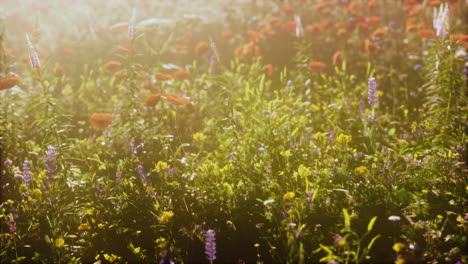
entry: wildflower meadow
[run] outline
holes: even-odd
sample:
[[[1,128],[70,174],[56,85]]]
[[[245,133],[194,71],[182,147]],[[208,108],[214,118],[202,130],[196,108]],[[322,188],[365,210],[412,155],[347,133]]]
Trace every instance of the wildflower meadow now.
[[[68,0],[0,0],[0,263],[257,263],[347,263],[468,263],[468,189],[467,185],[468,79],[468,0]]]

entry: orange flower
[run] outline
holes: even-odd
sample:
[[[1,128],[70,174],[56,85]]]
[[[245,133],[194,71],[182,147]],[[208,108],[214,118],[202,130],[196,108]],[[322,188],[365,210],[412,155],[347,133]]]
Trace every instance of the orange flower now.
[[[346,28],[340,28],[336,33],[337,36],[340,37],[344,36],[347,32],[348,32]]]
[[[107,113],[95,113],[90,117],[91,125],[95,128],[100,129],[104,129],[108,127],[112,122],[113,118],[111,114]]]
[[[64,67],[62,66],[57,66],[53,67],[50,71],[52,73],[59,76],[60,74],[61,76],[64,72]]]
[[[335,66],[341,61],[342,53],[340,50],[338,50],[334,53],[333,57],[332,62],[333,60],[333,65],[335,65]]]
[[[188,49],[186,45],[178,44],[177,44],[173,47],[178,51],[186,51]]]
[[[407,24],[406,27],[406,33],[413,32],[411,31],[416,31],[418,27],[416,24]]]
[[[210,48],[210,44],[208,42],[202,41],[197,44],[194,49],[195,53],[197,56],[201,56],[205,54]]]
[[[74,51],[70,48],[64,48],[63,50],[63,54],[68,55],[72,53]]]
[[[268,19],[268,23],[274,28],[276,28],[280,26],[280,19],[278,17],[274,16],[273,16]]]
[[[0,90],[4,90],[12,88],[21,82],[20,78],[16,77],[8,77],[10,78],[5,78],[0,84]]]
[[[381,37],[386,34],[387,30],[387,28],[385,27],[381,27],[379,28],[378,28],[371,34],[372,38]]]
[[[247,36],[248,36],[250,41],[254,41],[255,42],[259,40],[260,38],[260,33],[256,31],[250,30],[247,32]]]
[[[181,80],[188,79],[190,76],[190,72],[187,71],[183,69],[181,69],[174,72],[174,76],[175,80]]]
[[[319,61],[312,61],[309,63],[310,71],[313,72],[321,72],[325,69],[326,65],[323,62]]]
[[[369,31],[369,29],[370,29],[368,24],[364,22],[358,22],[357,25],[360,31],[365,32]]]
[[[273,65],[271,64],[267,64],[265,67],[265,73],[267,76],[271,76],[273,73]]]
[[[287,22],[282,25],[282,27],[283,31],[288,32],[294,32],[296,29],[296,24],[294,20],[291,20]]]
[[[289,5],[281,5],[279,8],[281,11],[287,14],[291,14],[295,12],[295,11],[294,7],[293,7]]]
[[[435,33],[431,30],[423,29],[421,29],[418,33],[419,36],[424,38],[429,39],[433,37],[434,37]]]
[[[453,40],[456,42],[465,43],[463,44],[468,45],[468,35],[458,34],[457,35],[453,35]]]
[[[107,71],[114,71],[120,68],[121,67],[121,63],[119,61],[111,60],[109,61],[105,64],[104,64],[103,68]]]
[[[143,88],[147,90],[152,90],[156,89],[156,85],[149,80],[144,80],[141,85],[142,85]]]
[[[367,18],[367,23],[372,24],[380,24],[381,22],[381,18],[378,16],[371,16]]]
[[[374,52],[379,50],[380,48],[369,40],[366,39],[365,42],[365,51],[369,54],[370,54]]]
[[[116,81],[119,82],[126,78],[128,76],[127,72],[123,71],[118,71],[113,74],[113,75]]]
[[[180,97],[175,95],[169,94],[165,94],[163,95],[166,99],[166,100],[175,105],[191,105],[191,103],[190,98]]]
[[[152,94],[150,95],[146,98],[144,106],[147,107],[152,107],[156,105],[161,99],[161,96],[163,96],[163,94],[159,94],[159,93],[157,94]]]
[[[169,74],[161,73],[162,72],[157,72],[154,74],[157,79],[157,80],[164,81],[171,80],[172,78],[173,77]]]
[[[377,5],[378,0],[368,0],[367,7],[370,11],[371,10]]]
[[[222,34],[222,39],[226,41],[228,41],[234,37],[235,36],[235,32],[231,31],[224,31]]]
[[[185,32],[184,33],[181,37],[181,40],[186,43],[189,42],[192,37],[192,32],[193,31],[189,30]]]
[[[431,7],[437,7],[441,5],[443,3],[439,0],[431,0],[428,2],[428,6]]]
[[[324,9],[326,9],[332,6],[333,5],[329,2],[326,1],[322,1],[314,5],[314,7],[312,8],[314,12],[318,12]]]
[[[420,4],[409,4],[411,5],[407,5],[404,7],[404,11],[405,11],[412,15],[415,15],[421,12],[422,8],[422,5]]]
[[[258,56],[261,54],[260,49],[254,42],[249,42],[249,43],[239,46],[235,49],[235,54],[239,59],[243,60],[250,56]]]

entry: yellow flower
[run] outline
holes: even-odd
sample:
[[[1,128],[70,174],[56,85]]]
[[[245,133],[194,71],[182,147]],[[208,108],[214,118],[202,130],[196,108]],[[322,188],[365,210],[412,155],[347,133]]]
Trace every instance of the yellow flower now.
[[[403,243],[398,242],[394,244],[392,248],[396,253],[398,253],[402,251],[407,248],[407,245]]]
[[[162,161],[157,161],[159,162],[155,165],[155,169],[158,171],[161,171],[166,169],[169,168],[169,167],[167,163]]]
[[[80,224],[80,226],[78,228],[79,231],[85,231],[90,230],[90,226],[86,223],[82,223],[84,224]]]
[[[96,226],[100,229],[104,229],[105,225],[104,227],[104,224],[101,223]]]
[[[295,197],[295,193],[293,192],[288,192],[284,194],[283,197],[284,200],[291,200]]]
[[[341,134],[337,137],[336,141],[339,143],[343,144],[347,144],[351,141],[352,137],[353,136],[342,134]]]
[[[355,171],[358,175],[359,174],[363,175],[369,172],[368,168],[364,166],[360,166],[356,168]]]
[[[158,248],[165,248],[167,243],[166,244],[166,239],[164,237],[160,237],[158,238],[154,241]]]
[[[313,136],[313,137],[315,141],[319,142],[323,142],[326,138],[324,134],[320,132],[319,132],[317,133]]]
[[[207,137],[203,134],[199,132],[198,132],[194,134],[193,139],[196,141],[201,142],[199,141],[204,141],[206,138]]]
[[[120,259],[120,257],[116,255],[112,254],[110,255],[106,253],[103,255],[105,259],[111,263],[115,262],[115,261]]]
[[[292,155],[290,150],[284,150],[286,151],[281,151],[280,154],[286,158],[290,157]]]
[[[32,193],[31,193],[34,198],[39,199],[42,197],[42,193],[41,190],[36,188],[36,189],[33,190]]]
[[[175,214],[171,211],[164,211],[161,217],[160,218],[160,222],[161,224],[165,224],[169,222],[170,220],[174,215]]]
[[[55,240],[55,246],[59,248],[63,247],[65,243],[65,240],[61,237],[57,238]]]

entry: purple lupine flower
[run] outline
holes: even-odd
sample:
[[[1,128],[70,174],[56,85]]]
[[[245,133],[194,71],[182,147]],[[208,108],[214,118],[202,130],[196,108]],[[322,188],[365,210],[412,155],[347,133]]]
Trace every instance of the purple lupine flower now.
[[[438,11],[435,7],[434,11],[433,16],[433,26],[436,31],[436,35],[439,37],[445,37],[447,33],[448,22],[449,16],[449,9],[448,4],[444,4],[440,6],[439,10]]]
[[[11,166],[13,162],[11,161],[13,160],[8,159],[4,161],[3,165],[6,167],[7,167]]]
[[[313,200],[311,200],[314,193],[314,190],[310,191],[307,193],[307,200],[309,203]]]
[[[38,54],[30,40],[29,36],[26,32],[27,43],[28,41],[29,57],[30,63],[33,69],[35,68],[39,68],[41,65],[41,63]]]
[[[210,58],[210,71],[213,76],[216,72],[217,59],[215,54],[213,54]]]
[[[57,148],[53,146],[48,146],[48,148],[45,153],[46,153],[46,175],[48,176],[48,180],[50,181],[54,179],[57,175],[58,166],[57,165]]]
[[[16,230],[17,229],[15,220],[14,219],[11,215],[10,218],[7,223],[7,224],[9,227],[9,231],[10,233],[14,233]]]
[[[377,105],[378,101],[377,87],[377,83],[375,77],[371,77],[368,81],[368,102],[371,106],[372,108],[372,112],[370,116],[367,118],[370,120],[376,120],[374,107]]]
[[[304,30],[302,25],[300,16],[296,15],[295,14],[294,19],[296,27],[296,37],[303,37],[304,35]]]
[[[288,79],[286,88],[285,93],[285,97],[287,100],[289,96],[292,83],[292,80],[289,80]]]
[[[136,14],[136,8],[133,8],[132,13],[132,15],[129,21],[128,28],[128,36],[132,41],[135,37],[135,32]]]
[[[122,173],[119,169],[116,173],[116,174],[115,178],[116,182],[121,182],[122,178]]]
[[[172,260],[171,255],[171,251],[168,249],[167,248],[159,263],[160,264],[174,264],[176,263]]]
[[[359,110],[362,117],[364,114],[364,102],[365,101],[361,100],[359,102]]]
[[[210,229],[205,232],[205,254],[207,255],[207,259],[211,261],[212,261],[216,259],[216,246],[215,235],[215,231],[211,229]]]
[[[30,162],[27,160],[25,160],[23,164],[23,172],[22,177],[25,185],[28,186],[31,184],[31,173]]]
[[[378,103],[377,90],[377,85],[375,77],[371,77],[368,81],[368,101],[371,106],[373,106],[377,104]]]
[[[150,184],[149,179],[147,175],[144,171],[144,169],[142,165],[138,165],[137,170],[144,184],[149,185],[147,186],[151,185],[151,182]]]

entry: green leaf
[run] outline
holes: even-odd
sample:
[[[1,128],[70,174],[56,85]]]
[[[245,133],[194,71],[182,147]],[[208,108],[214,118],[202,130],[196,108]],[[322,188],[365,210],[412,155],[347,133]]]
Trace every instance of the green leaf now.
[[[367,230],[369,232],[372,230],[376,220],[377,220],[377,216],[374,216],[370,221],[368,225]]]
[[[351,222],[349,213],[348,213],[347,209],[343,208],[342,210],[343,212],[345,227],[346,229],[350,229]]]
[[[372,239],[369,244],[368,243],[367,249],[370,250],[375,242],[381,235],[378,235],[373,238]]]
[[[395,195],[397,200],[402,203],[405,204],[409,204],[412,200],[412,193],[403,188],[395,192],[394,195]]]

